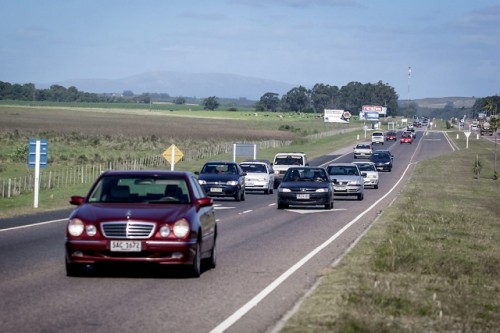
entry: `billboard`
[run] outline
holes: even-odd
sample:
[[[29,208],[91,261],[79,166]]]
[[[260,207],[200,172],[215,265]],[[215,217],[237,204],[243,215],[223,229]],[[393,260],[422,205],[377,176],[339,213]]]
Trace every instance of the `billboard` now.
[[[381,115],[377,112],[373,112],[374,111],[370,112],[363,112],[364,116],[364,119],[368,121],[379,121],[379,115]]]
[[[344,123],[348,123],[350,122],[351,114],[349,111],[336,109],[325,109],[324,112],[324,122]]]
[[[362,112],[376,112],[380,114],[381,115],[386,115],[387,113],[387,109],[386,107],[371,105],[363,105],[362,108]]]

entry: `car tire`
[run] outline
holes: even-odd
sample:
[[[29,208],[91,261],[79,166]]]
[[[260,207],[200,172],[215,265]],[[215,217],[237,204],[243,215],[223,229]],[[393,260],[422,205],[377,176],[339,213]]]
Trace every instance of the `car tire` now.
[[[246,197],[245,199],[245,191],[242,191],[241,196],[241,201],[245,201]]]
[[[240,200],[241,202],[241,196],[242,198],[241,191],[240,189],[235,195],[235,201],[239,202]]]
[[[66,275],[69,277],[74,277],[83,276],[87,271],[87,266],[86,264],[82,264],[70,263],[66,262]]]
[[[329,210],[333,209],[334,203],[333,205],[333,201],[330,201],[327,205],[326,203],[324,208],[328,210]]]
[[[358,201],[362,201],[364,199],[364,195],[365,194],[361,193],[357,195],[357,199]]]
[[[288,205],[284,204],[280,202],[278,202],[277,208],[279,209],[283,209],[288,208]]]
[[[378,184],[376,185],[374,185],[374,189],[378,189],[379,188]]]
[[[197,278],[200,277],[201,273],[201,266],[200,249],[200,245],[198,241],[196,244],[195,250],[195,254],[193,260],[193,262],[190,267],[190,272],[191,277]]]
[[[214,239],[214,243],[211,251],[210,256],[208,259],[208,268],[211,269],[217,268],[216,267],[217,255],[216,236]]]

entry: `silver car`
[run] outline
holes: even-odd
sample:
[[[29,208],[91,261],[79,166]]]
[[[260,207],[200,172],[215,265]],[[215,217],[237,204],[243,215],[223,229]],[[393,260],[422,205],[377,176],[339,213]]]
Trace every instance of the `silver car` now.
[[[275,180],[274,176],[274,172],[271,164],[267,161],[252,160],[239,163],[241,167],[246,173],[246,184],[245,189],[248,193],[248,191],[262,191],[266,194],[272,194]]]
[[[364,175],[359,169],[357,165],[353,163],[335,163],[328,165],[326,169],[331,181],[333,182],[334,188],[334,196],[356,196],[358,200],[363,200],[364,196]]]
[[[352,162],[357,165],[363,176],[364,180],[364,184],[365,188],[368,186],[375,188],[373,189],[378,189],[379,185],[379,173],[374,163],[372,162]]]

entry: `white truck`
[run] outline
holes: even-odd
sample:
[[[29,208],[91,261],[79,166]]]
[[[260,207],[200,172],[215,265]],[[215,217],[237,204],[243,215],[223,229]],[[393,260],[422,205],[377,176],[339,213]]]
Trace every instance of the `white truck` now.
[[[274,158],[273,162],[274,178],[274,188],[276,189],[279,185],[284,175],[290,166],[307,166],[309,165],[306,154],[301,152],[286,152],[284,153],[277,153]]]

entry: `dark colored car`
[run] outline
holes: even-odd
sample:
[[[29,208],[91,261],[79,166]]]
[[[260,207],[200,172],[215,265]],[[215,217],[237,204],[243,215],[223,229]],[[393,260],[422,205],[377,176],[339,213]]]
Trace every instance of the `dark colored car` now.
[[[386,133],[386,141],[397,141],[397,133],[394,131],[390,131]]]
[[[199,183],[210,197],[232,197],[237,201],[241,201],[245,200],[245,178],[246,174],[237,162],[206,162],[198,174],[198,179]]]
[[[285,174],[282,181],[278,187],[277,204],[278,209],[282,209],[287,208],[291,205],[311,206],[322,205],[326,209],[332,209],[334,205],[334,194],[333,185],[328,176],[325,169],[320,167],[290,167]]]
[[[86,272],[88,265],[119,262],[134,263],[146,263],[164,265],[184,265],[194,277],[200,276],[202,259],[208,261],[209,268],[214,268],[216,264],[216,248],[217,228],[213,200],[205,194],[194,174],[180,171],[149,171],[108,171],[99,176],[86,196],[72,196],[69,203],[78,206],[70,215],[67,226],[65,243],[66,257],[66,271],[68,276],[80,275]]]
[[[391,153],[385,152],[376,151],[370,156],[370,161],[374,163],[377,170],[381,170],[391,172],[392,168],[392,158],[390,154]]]

